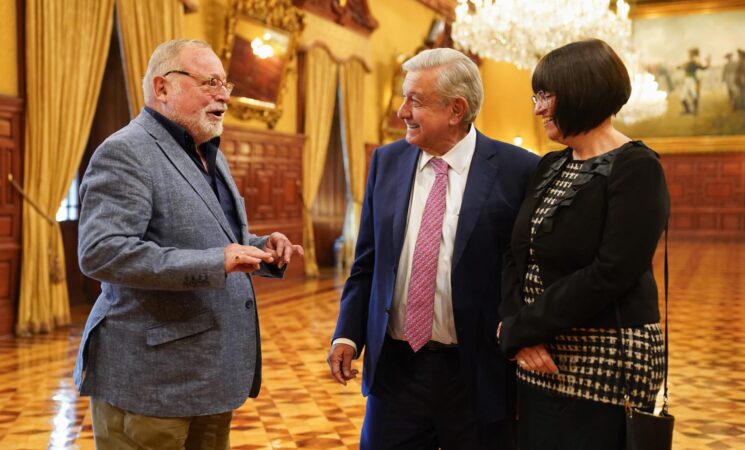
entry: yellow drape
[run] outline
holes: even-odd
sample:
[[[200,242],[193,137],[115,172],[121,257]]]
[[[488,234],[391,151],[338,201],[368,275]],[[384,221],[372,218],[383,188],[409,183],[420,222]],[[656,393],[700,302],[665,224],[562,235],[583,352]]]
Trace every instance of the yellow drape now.
[[[355,59],[351,59],[340,66],[340,78],[342,101],[342,111],[344,119],[350,188],[352,201],[348,203],[344,224],[343,234],[344,244],[344,260],[347,268],[350,268],[354,258],[354,249],[356,244],[361,210],[366,180],[366,158],[364,140],[364,118],[365,100],[364,91],[365,69],[362,63]]]
[[[319,273],[314,242],[313,222],[310,209],[315,199],[322,176],[327,153],[336,96],[337,80],[337,65],[325,49],[321,47],[312,47],[307,53],[305,68],[306,73],[305,80],[306,101],[305,106],[305,134],[307,138],[303,155],[303,198],[305,205],[304,211],[303,244],[305,251],[305,271],[307,276],[318,276]]]
[[[27,195],[38,203],[45,215],[53,217],[67,192],[80,162],[92,123],[107,57],[113,19],[113,0],[26,0],[26,27],[27,93],[24,178],[24,189]],[[59,227],[56,223],[50,224],[26,202],[23,209],[22,272],[16,334],[21,335],[50,331],[56,325],[68,324],[70,319],[63,246]]]
[[[130,115],[134,117],[138,114],[144,105],[142,82],[150,56],[159,44],[168,40],[181,37],[182,33],[184,10],[184,3],[180,0],[165,0],[153,1],[131,0],[116,0],[118,23],[121,36]]]

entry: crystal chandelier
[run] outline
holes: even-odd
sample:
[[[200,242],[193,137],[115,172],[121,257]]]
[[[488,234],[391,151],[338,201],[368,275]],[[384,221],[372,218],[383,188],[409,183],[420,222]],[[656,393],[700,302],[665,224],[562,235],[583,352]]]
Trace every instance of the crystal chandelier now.
[[[509,62],[523,69],[532,69],[543,55],[556,48],[568,43],[592,37],[602,39],[619,52],[624,52],[631,41],[631,22],[628,18],[629,5],[623,0],[616,1],[616,13],[609,9],[610,0],[458,0],[456,19],[452,27],[452,39],[463,49],[482,57]]]
[[[628,17],[629,4],[623,0],[615,1],[615,12],[610,9],[610,0],[458,0],[456,19],[452,26],[452,40],[462,49],[485,58],[511,63],[522,69],[533,69],[542,56],[554,49],[572,42],[589,38],[598,38],[608,43],[627,64],[632,82],[632,97],[619,115],[626,124],[664,114],[667,109],[666,93],[659,90],[653,76],[642,69],[632,46],[632,23]]]

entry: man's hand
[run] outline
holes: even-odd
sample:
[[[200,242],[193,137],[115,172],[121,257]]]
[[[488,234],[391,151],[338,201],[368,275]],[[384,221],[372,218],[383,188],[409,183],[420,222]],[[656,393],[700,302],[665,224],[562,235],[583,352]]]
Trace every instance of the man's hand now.
[[[275,260],[271,253],[262,250],[253,246],[245,246],[233,243],[224,248],[224,262],[226,274],[234,272],[241,272],[250,273],[259,269],[261,262],[271,263]]]
[[[304,251],[301,245],[293,245],[290,241],[284,234],[277,232],[272,232],[269,237],[264,248],[265,251],[271,253],[277,262],[277,267],[281,269],[287,264],[289,264],[293,255],[297,254],[303,257]]]
[[[332,376],[339,384],[346,385],[348,381],[356,377],[359,371],[351,368],[352,360],[355,355],[355,351],[353,347],[347,344],[342,343],[338,343],[332,346],[331,350],[327,359]]]
[[[524,370],[535,371],[543,373],[558,373],[559,369],[555,364],[544,344],[540,344],[530,347],[523,347],[515,356],[518,365]]]

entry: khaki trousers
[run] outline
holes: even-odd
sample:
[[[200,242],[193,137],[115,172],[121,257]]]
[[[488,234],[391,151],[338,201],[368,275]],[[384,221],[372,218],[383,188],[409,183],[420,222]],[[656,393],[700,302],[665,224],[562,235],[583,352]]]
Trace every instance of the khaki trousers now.
[[[185,417],[155,417],[135,414],[114,406],[104,401],[91,398],[91,408],[94,438],[97,450],[228,450],[230,425],[233,411],[207,416]]]

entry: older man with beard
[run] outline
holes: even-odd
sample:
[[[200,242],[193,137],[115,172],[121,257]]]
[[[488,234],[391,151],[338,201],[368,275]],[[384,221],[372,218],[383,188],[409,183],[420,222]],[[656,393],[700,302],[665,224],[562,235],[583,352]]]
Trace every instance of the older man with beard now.
[[[192,449],[228,449],[231,412],[259,391],[261,376],[261,356],[258,319],[250,273],[280,278],[292,256],[304,252],[278,231],[262,238],[249,233],[244,203],[218,145],[232,84],[228,82],[220,60],[205,41],[175,40],[162,43],[151,56],[143,83],[146,107],[131,123],[108,138],[94,153],[81,186],[79,258],[82,272],[102,282],[102,291],[87,320],[74,374],[81,395],[90,396],[94,435],[97,449],[181,448]]]

